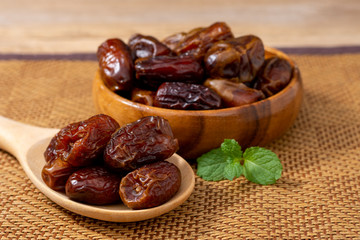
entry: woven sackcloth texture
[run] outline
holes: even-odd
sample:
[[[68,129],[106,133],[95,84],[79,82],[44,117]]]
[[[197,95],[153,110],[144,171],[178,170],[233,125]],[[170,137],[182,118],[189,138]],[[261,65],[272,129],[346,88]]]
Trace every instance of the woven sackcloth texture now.
[[[290,55],[298,65],[302,74],[304,89],[304,101],[299,115],[295,123],[284,136],[266,146],[277,154],[282,161],[284,168],[283,175],[275,185],[262,186],[248,182],[242,177],[232,181],[207,182],[197,177],[194,192],[184,204],[172,211],[159,217],[145,221],[129,223],[115,223],[96,220],[72,213],[58,206],[38,191],[28,179],[16,159],[5,151],[0,151],[0,239],[244,239],[360,239],[360,53],[351,54],[302,54]],[[8,59],[0,61],[0,115],[37,126],[60,128],[71,122],[86,119],[95,113],[91,95],[91,83],[97,67],[96,61],[63,59],[18,59]]]

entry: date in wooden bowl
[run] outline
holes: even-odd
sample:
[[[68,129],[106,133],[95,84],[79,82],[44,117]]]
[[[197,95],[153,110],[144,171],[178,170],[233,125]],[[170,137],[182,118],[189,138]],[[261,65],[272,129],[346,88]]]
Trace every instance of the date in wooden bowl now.
[[[149,106],[131,101],[109,90],[104,84],[98,71],[93,82],[93,98],[96,110],[100,113],[108,114],[118,121],[121,126],[134,121],[145,116],[161,116],[169,121],[175,136],[179,140],[180,148],[178,153],[186,159],[194,159],[198,157],[202,154],[212,149],[220,146],[224,139],[236,139],[242,147],[257,146],[262,146],[282,136],[294,122],[299,112],[303,96],[303,91],[302,82],[299,70],[295,63],[284,53],[276,49],[266,47],[266,54],[272,54],[280,56],[288,60],[293,68],[292,78],[287,86],[275,95],[260,101],[250,104],[237,107],[226,108],[214,110],[177,110],[167,109]]]

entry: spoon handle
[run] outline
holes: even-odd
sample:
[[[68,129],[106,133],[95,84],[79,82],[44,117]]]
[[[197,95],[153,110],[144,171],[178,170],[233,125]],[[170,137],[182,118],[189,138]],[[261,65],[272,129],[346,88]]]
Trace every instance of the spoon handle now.
[[[46,128],[38,127],[26,124],[19,122],[0,116],[0,149],[7,151],[18,159],[23,159],[25,156],[29,148],[36,142],[51,134],[55,134],[55,129]]]

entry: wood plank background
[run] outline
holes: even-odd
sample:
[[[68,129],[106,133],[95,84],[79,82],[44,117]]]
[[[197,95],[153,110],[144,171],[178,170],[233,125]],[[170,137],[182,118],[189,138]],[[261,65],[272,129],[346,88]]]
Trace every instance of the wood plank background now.
[[[261,0],[186,0],[182,1],[164,0],[62,0],[0,0],[0,53],[68,53],[93,52],[101,42],[110,37],[120,37],[126,41],[134,33],[138,32],[152,35],[160,39],[175,32],[186,31],[199,26],[207,26],[216,21],[226,21],[237,36],[250,33],[255,34],[262,38],[266,45],[277,47],[310,46],[331,46],[360,45],[360,0],[329,0],[323,1],[303,0],[297,1],[275,0],[271,1]]]

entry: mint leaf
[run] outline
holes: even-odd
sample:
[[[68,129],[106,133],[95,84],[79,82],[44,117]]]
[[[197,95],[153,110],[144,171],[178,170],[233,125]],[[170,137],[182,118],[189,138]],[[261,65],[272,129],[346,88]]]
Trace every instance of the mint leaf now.
[[[240,163],[239,161],[234,161],[236,162],[229,163],[225,166],[224,171],[224,178],[229,179],[227,180],[232,180],[239,177],[243,174],[243,167]]]
[[[252,147],[247,149],[246,149],[243,155],[244,161],[244,172],[243,170],[244,175],[248,180],[259,184],[266,185],[275,183],[277,179],[281,177],[282,170],[283,168],[281,163],[279,159],[276,154],[269,150],[264,148],[258,147]]]
[[[221,150],[233,160],[236,159],[240,160],[241,159],[243,154],[241,148],[241,147],[236,140],[232,139],[225,139],[223,143],[221,145]]]
[[[198,167],[197,171],[197,175],[204,179],[205,180],[212,181],[216,181],[223,180],[224,178],[224,169],[227,164],[227,157],[220,148],[216,148],[218,149],[214,149],[209,152],[204,154],[197,159]]]
[[[217,181],[225,179],[232,180],[243,175],[250,181],[263,185],[274,184],[281,176],[283,167],[277,155],[271,151],[267,149],[259,147],[253,147],[246,149],[244,153],[242,152],[241,147],[235,139],[225,139],[220,148],[214,149],[209,152],[204,154],[197,159],[198,164],[197,175],[205,180],[212,181]]]

